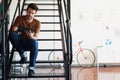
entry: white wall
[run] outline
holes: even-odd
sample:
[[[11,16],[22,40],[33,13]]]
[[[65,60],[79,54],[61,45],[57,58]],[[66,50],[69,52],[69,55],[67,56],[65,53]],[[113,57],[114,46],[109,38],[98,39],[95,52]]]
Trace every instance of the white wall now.
[[[87,48],[93,49],[97,47],[98,46],[104,46],[102,47],[108,46],[112,46],[112,48],[110,48],[114,51],[112,52],[116,52],[120,54],[120,45],[119,47],[120,41],[120,9],[119,0],[71,0],[71,23],[72,27],[73,45],[73,51],[74,51],[79,47],[74,46],[75,43],[76,45],[79,41],[83,40],[84,41],[83,46]],[[109,45],[105,45],[106,39],[110,39],[112,43]],[[108,27],[109,27],[109,30],[105,28]]]
[[[89,42],[88,46],[92,46],[94,47],[100,45],[101,41],[98,41],[102,38],[103,38],[108,35],[107,32],[108,32],[105,27],[106,26],[108,26],[110,29],[111,30],[110,33],[111,36],[109,37],[119,37],[120,33],[120,27],[119,29],[120,23],[119,24],[120,18],[120,7],[118,3],[119,3],[119,0],[83,0],[85,1],[81,0],[76,0],[71,2],[72,8],[71,6],[72,12],[71,10],[72,16],[71,14],[72,20],[72,27],[73,37],[74,43],[78,42],[79,41],[84,40],[88,42]],[[116,32],[117,30],[117,35],[115,34]]]

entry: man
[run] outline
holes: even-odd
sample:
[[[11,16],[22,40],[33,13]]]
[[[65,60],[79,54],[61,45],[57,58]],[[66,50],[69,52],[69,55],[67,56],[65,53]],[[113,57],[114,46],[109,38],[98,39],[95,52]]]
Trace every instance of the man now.
[[[40,22],[36,19],[34,17],[38,9],[39,8],[35,5],[37,4],[32,3],[30,4],[29,4],[26,11],[26,15],[20,16],[17,17],[14,23],[11,28],[10,33],[10,40],[13,46],[16,48],[20,55],[21,56],[21,60],[18,62],[23,63],[27,60],[27,59],[24,54],[25,49],[26,50],[29,50],[30,52],[30,59],[29,70],[28,75],[30,76],[34,76],[35,74],[34,70],[37,56],[38,54],[38,43],[37,41],[38,35],[40,31]]]

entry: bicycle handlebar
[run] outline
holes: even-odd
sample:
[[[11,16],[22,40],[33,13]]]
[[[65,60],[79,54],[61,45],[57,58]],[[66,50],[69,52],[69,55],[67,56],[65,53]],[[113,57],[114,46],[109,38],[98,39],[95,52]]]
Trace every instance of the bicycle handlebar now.
[[[84,41],[80,41],[79,44],[80,44]]]

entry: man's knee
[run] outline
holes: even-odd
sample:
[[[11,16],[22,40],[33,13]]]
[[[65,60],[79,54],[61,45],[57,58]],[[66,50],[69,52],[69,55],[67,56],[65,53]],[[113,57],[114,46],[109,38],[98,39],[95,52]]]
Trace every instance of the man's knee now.
[[[15,32],[10,32],[9,35],[10,39],[15,38],[19,35]]]

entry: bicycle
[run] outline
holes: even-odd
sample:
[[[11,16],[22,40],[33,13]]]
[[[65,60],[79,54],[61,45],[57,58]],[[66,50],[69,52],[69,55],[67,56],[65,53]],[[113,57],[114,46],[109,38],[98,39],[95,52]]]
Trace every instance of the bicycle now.
[[[76,60],[79,65],[80,66],[85,67],[89,67],[93,66],[94,62],[95,64],[95,58],[96,60],[95,55],[93,51],[89,49],[85,49],[81,47],[81,44],[83,41],[79,42],[78,43],[79,48],[74,52],[76,53],[73,53],[73,56],[77,55],[76,56]]]
[[[76,60],[78,65],[84,67],[90,67],[94,65],[92,64],[94,64],[96,59],[95,55],[93,51],[89,49],[83,49],[81,46],[81,44],[83,41],[80,42],[79,41],[77,46],[79,46],[79,47],[73,54],[74,57],[76,54]],[[51,51],[48,56],[48,60],[63,60],[64,59],[62,54],[57,54],[57,55],[52,52],[54,51]],[[50,64],[53,68],[55,64],[51,63]],[[60,62],[59,65],[61,66]]]

